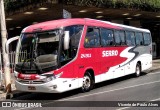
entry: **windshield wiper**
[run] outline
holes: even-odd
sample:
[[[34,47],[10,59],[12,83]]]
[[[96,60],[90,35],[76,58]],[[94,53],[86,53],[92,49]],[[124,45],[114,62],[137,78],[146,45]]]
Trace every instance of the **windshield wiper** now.
[[[26,57],[23,62],[21,66],[20,70],[22,73],[22,68],[23,68],[25,63],[27,59],[27,57]]]
[[[36,35],[32,40],[32,46],[30,46],[30,53],[28,53],[28,54],[24,60],[21,66],[20,71],[22,72],[24,68],[24,72],[25,71],[25,68],[26,68],[25,65],[27,58],[28,55],[30,59],[30,62],[29,60],[28,64],[27,68],[30,68],[28,69],[26,69],[27,70],[29,71],[30,70],[32,71],[32,67],[36,72],[38,74],[42,74],[43,73],[42,69],[38,66],[34,60],[35,58],[36,60],[37,54],[36,56],[36,51],[38,38],[36,38]],[[28,43],[27,45],[29,45]]]
[[[37,42],[38,44],[38,38],[36,33],[34,38],[35,42],[34,40],[33,45],[32,51],[33,50],[31,59],[30,64],[30,68],[32,71],[32,64],[34,64],[36,70],[38,70],[41,75],[43,73],[42,68],[41,68],[36,64],[35,60],[37,56],[37,52],[36,54],[37,50],[37,45],[38,47]]]
[[[37,74],[42,74],[43,72],[42,69],[38,66],[35,61],[33,61],[33,59],[30,59],[30,65],[29,66],[30,66],[30,70],[32,71],[32,66],[34,63],[35,71],[37,71],[38,70],[39,72],[36,72]],[[20,70],[23,73],[24,71],[29,70],[27,69],[25,70],[24,67],[25,67],[25,63],[27,63],[26,61],[27,60],[27,58],[25,58],[22,64]],[[29,62],[28,63],[29,63]]]

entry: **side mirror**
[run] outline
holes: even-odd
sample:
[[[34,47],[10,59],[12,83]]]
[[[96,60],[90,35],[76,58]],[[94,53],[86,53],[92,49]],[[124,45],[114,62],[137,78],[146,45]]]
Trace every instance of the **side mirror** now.
[[[9,53],[9,44],[14,41],[17,40],[18,40],[19,36],[15,36],[17,37],[13,37],[7,40],[5,48],[6,49],[6,53]]]
[[[64,34],[64,50],[68,50],[69,48],[70,37],[69,36],[69,31],[65,31]]]

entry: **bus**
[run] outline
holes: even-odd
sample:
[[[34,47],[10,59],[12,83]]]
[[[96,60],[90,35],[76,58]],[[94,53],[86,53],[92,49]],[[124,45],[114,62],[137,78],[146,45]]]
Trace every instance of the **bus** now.
[[[106,21],[104,21],[86,18],[73,18],[71,19],[64,19],[49,21],[32,25],[27,27],[23,29],[21,34],[18,40],[16,52],[16,64],[14,74],[16,79],[15,83],[17,90],[29,92],[59,93],[60,93],[75,89],[80,88],[85,92],[89,91],[93,88],[94,84],[104,81],[113,79],[131,74],[135,74],[136,77],[140,76],[141,72],[148,69],[152,66],[152,43],[151,34],[149,30],[113,23]],[[26,56],[22,58],[20,53],[26,52]]]

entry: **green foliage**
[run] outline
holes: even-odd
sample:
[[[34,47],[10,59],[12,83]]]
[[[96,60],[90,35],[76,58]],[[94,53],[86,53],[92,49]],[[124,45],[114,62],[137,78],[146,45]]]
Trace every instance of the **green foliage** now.
[[[74,5],[83,6],[94,7],[98,7],[115,8],[126,8],[142,10],[147,11],[160,11],[160,0],[64,0],[63,4],[64,3],[68,5]],[[46,0],[4,0],[5,2],[5,7],[6,11],[12,11],[17,10],[24,7],[33,4],[31,5],[36,5],[38,3],[43,3],[48,1]],[[61,1],[63,0],[58,0]]]
[[[160,0],[109,0],[112,1],[114,9],[115,8],[129,8],[142,10],[147,11],[160,11]]]
[[[35,4],[44,2],[47,0],[4,0],[5,8],[6,11],[13,11],[21,8],[32,4],[34,5]]]

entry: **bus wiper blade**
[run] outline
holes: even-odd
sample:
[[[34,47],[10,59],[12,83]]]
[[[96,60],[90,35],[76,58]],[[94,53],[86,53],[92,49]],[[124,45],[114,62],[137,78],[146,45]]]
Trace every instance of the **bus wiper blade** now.
[[[23,68],[25,63],[27,59],[28,58],[25,58],[20,69],[21,73],[22,72],[22,68]]]
[[[33,61],[33,63],[35,66],[38,71],[39,69],[40,74],[44,73],[43,72],[41,68],[36,64],[37,63]]]

